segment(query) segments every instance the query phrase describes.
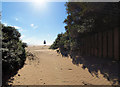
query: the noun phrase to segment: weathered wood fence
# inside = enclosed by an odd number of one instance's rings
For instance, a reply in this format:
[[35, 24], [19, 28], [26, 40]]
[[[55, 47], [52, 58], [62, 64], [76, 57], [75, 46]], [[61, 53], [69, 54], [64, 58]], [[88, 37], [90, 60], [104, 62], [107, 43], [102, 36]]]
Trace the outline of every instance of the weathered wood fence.
[[80, 48], [80, 52], [79, 52], [81, 55], [94, 56], [102, 58], [113, 58], [117, 60], [119, 60], [120, 58], [120, 29], [116, 28], [117, 29], [107, 30], [109, 31], [104, 31], [89, 35], [82, 38], [81, 37], [82, 46]]

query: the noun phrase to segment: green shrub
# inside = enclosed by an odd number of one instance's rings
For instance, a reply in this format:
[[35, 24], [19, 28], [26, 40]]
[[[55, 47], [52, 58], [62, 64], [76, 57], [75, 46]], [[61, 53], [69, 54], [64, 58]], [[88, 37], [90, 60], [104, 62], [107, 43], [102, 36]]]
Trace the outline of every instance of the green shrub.
[[2, 25], [2, 71], [3, 77], [9, 74], [11, 74], [15, 71], [19, 69], [23, 66], [26, 59], [26, 55], [25, 48], [27, 45], [27, 44], [22, 42], [20, 39], [21, 34], [13, 27], [9, 26], [6, 26]]
[[65, 28], [66, 32], [59, 37], [59, 34], [55, 41], [51, 46], [50, 48], [52, 49], [56, 49], [59, 48], [61, 53], [63, 54], [67, 52], [70, 54], [72, 50], [73, 51], [79, 52], [80, 48], [84, 45], [81, 40], [81, 38], [86, 37], [84, 36], [89, 35], [98, 32], [105, 31], [109, 29], [113, 29], [117, 27], [119, 27], [119, 14], [120, 12], [119, 7], [119, 3], [101, 3], [90, 3], [84, 2], [80, 3], [72, 2], [68, 2], [64, 5], [66, 6], [66, 10], [68, 14], [67, 18], [64, 21], [65, 25], [66, 24]]

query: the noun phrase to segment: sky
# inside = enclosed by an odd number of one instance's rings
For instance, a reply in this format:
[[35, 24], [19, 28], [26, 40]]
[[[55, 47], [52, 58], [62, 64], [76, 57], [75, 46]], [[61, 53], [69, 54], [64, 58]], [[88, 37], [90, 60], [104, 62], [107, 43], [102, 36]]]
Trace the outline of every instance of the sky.
[[63, 22], [67, 16], [65, 4], [65, 2], [2, 2], [2, 22], [4, 25], [8, 25], [13, 26], [21, 33], [21, 40], [29, 45], [43, 45], [43, 41], [46, 40], [47, 44], [47, 45], [51, 45], [56, 38], [59, 33], [64, 32], [65, 32], [65, 27], [64, 29], [65, 24]]

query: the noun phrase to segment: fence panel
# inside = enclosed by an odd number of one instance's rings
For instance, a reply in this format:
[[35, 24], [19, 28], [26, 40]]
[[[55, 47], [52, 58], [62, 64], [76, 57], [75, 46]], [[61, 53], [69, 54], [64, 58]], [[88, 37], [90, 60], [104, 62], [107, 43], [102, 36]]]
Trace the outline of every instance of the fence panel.
[[119, 46], [119, 31], [116, 27], [116, 29], [114, 29], [114, 57], [117, 61], [119, 58], [119, 49], [120, 51]]
[[102, 55], [102, 33], [100, 31], [98, 34], [98, 55], [101, 59]]
[[103, 57], [106, 58], [107, 56], [107, 39], [106, 36], [107, 38], [107, 33], [105, 32], [103, 32]]
[[113, 58], [113, 37], [112, 30], [111, 30], [109, 31], [108, 32], [108, 56], [109, 58]]

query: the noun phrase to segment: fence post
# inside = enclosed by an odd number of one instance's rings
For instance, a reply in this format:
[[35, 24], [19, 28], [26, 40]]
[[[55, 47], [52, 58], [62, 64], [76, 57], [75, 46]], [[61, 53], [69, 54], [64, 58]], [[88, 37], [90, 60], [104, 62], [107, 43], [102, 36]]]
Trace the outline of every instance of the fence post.
[[90, 57], [90, 43], [91, 45], [90, 40], [90, 36], [88, 36], [88, 42], [89, 40], [88, 47], [88, 54]]
[[97, 38], [98, 34], [96, 32], [95, 37], [95, 55], [97, 58], [98, 54], [98, 44], [97, 46], [98, 42], [98, 36]]
[[98, 45], [99, 41], [98, 43], [99, 39], [98, 41], [98, 34], [97, 32], [97, 57], [99, 57], [99, 53], [98, 52], [99, 52]]
[[115, 28], [114, 31], [114, 59], [119, 60], [119, 33], [118, 30], [119, 32], [118, 28]]
[[101, 57], [103, 57], [103, 32], [101, 32], [102, 37], [101, 38]]
[[113, 40], [113, 36], [112, 31], [114, 30], [109, 30], [108, 33], [108, 56], [109, 58], [113, 58], [113, 42], [114, 44]]
[[103, 32], [103, 57], [106, 58], [107, 56], [107, 33], [105, 32]]
[[98, 48], [99, 52], [98, 50], [99, 54], [98, 52], [100, 59], [102, 56], [102, 32], [99, 32], [98, 35]]

